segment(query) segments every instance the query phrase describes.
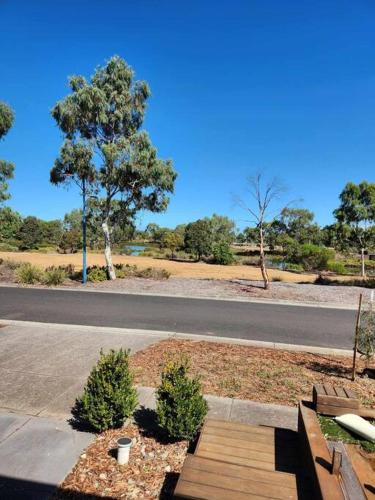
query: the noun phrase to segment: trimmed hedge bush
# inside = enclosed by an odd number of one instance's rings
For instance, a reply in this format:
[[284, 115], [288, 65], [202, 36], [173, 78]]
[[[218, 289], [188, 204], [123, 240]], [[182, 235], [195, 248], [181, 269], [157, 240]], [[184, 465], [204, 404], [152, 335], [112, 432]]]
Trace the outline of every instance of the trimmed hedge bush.
[[138, 403], [137, 392], [133, 385], [133, 376], [129, 368], [129, 351], [120, 349], [119, 351], [111, 350], [106, 354], [101, 349], [100, 358], [96, 366], [92, 369], [82, 396], [78, 399], [76, 404], [79, 420], [87, 424], [95, 430], [101, 432], [108, 429], [121, 427], [124, 423], [126, 419], [132, 415]]
[[171, 360], [167, 361], [162, 372], [161, 383], [157, 390], [156, 396], [157, 400], [157, 411], [158, 422], [160, 426], [170, 439], [175, 440], [187, 439], [192, 440], [201, 426], [208, 410], [207, 403], [202, 394], [202, 390], [200, 381], [197, 377], [193, 378], [188, 378], [188, 373], [190, 364], [186, 357], [182, 357], [176, 360]]
[[105, 267], [94, 266], [87, 268], [87, 280], [91, 282], [99, 282], [106, 281], [108, 278], [107, 271]]

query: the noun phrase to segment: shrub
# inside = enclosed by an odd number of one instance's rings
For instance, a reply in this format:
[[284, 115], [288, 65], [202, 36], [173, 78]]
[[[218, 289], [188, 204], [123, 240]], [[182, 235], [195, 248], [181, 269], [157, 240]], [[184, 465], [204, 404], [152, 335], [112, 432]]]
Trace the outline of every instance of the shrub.
[[91, 282], [99, 282], [106, 281], [108, 278], [107, 271], [105, 267], [94, 266], [87, 268], [87, 280]]
[[26, 263], [17, 268], [16, 274], [18, 282], [24, 284], [33, 284], [41, 282], [43, 277], [43, 272], [40, 268], [29, 263]]
[[0, 242], [0, 251], [9, 252], [17, 252], [18, 250], [18, 246], [13, 245], [6, 242]]
[[230, 246], [226, 243], [218, 243], [213, 246], [213, 253], [214, 261], [216, 264], [225, 265], [229, 265], [233, 263], [235, 259], [233, 253], [230, 248]]
[[118, 351], [112, 350], [108, 353], [100, 352], [100, 358], [96, 366], [92, 369], [82, 396], [77, 401], [76, 405], [79, 419], [97, 431], [101, 432], [108, 429], [121, 427], [124, 423], [126, 419], [132, 415], [137, 405], [137, 393], [133, 385], [133, 376], [129, 369], [129, 352], [121, 349]]
[[22, 266], [23, 264], [22, 262], [10, 260], [9, 259], [5, 259], [2, 261], [2, 265], [8, 269], [11, 270], [15, 270]]
[[59, 267], [51, 266], [45, 270], [44, 277], [44, 283], [50, 286], [53, 285], [58, 285], [63, 284], [67, 276], [67, 274], [64, 268], [63, 267]]
[[287, 260], [293, 263], [302, 265], [304, 269], [308, 271], [315, 270], [323, 270], [327, 268], [328, 261], [334, 258], [334, 250], [325, 247], [307, 243], [302, 245], [294, 242], [294, 243], [288, 246], [287, 253]]
[[170, 274], [167, 270], [160, 268], [155, 268], [149, 267], [144, 269], [136, 271], [136, 277], [154, 279], [169, 279], [170, 275]]
[[207, 403], [203, 397], [202, 393], [201, 384], [198, 378], [188, 378], [189, 363], [187, 357], [182, 357], [177, 360], [168, 360], [165, 365], [162, 374], [161, 383], [156, 392], [157, 402], [157, 413], [159, 425], [168, 436], [172, 440], [186, 439], [190, 440], [194, 437], [201, 426], [208, 410]]
[[285, 270], [295, 272], [301, 272], [305, 270], [301, 264], [287, 263], [289, 262], [285, 263]]
[[327, 266], [327, 270], [333, 272], [337, 274], [344, 274], [346, 273], [346, 269], [344, 263], [339, 261], [328, 261]]

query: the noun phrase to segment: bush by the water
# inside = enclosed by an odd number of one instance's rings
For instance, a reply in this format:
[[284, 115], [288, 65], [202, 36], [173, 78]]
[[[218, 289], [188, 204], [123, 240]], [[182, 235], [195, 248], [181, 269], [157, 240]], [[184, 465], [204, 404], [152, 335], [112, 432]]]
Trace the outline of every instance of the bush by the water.
[[337, 274], [344, 274], [346, 273], [346, 269], [344, 263], [340, 261], [328, 261], [327, 266], [327, 270]]
[[40, 283], [43, 278], [43, 270], [38, 267], [33, 265], [29, 263], [25, 263], [21, 265], [16, 269], [16, 275], [18, 283], [27, 284], [33, 284]]
[[170, 439], [175, 440], [185, 439], [192, 440], [200, 428], [207, 413], [208, 409], [207, 403], [203, 396], [200, 380], [196, 377], [192, 378], [188, 377], [189, 365], [189, 361], [185, 356], [181, 358], [167, 361], [164, 367], [161, 378], [161, 383], [157, 390], [157, 412], [158, 422], [160, 426]]
[[213, 246], [213, 255], [214, 261], [216, 264], [225, 265], [229, 265], [233, 263], [235, 259], [233, 252], [231, 250], [230, 246], [226, 243], [218, 243]]
[[307, 243], [301, 245], [295, 242], [292, 244], [288, 245], [287, 252], [287, 260], [292, 263], [301, 264], [306, 271], [319, 270], [326, 270], [327, 268], [328, 262], [334, 258], [335, 254], [334, 250], [330, 249], [326, 247]]
[[129, 351], [120, 349], [119, 351], [112, 350], [108, 353], [100, 352], [100, 358], [96, 366], [92, 369], [82, 396], [77, 401], [77, 410], [79, 420], [87, 424], [95, 430], [101, 432], [108, 429], [121, 427], [127, 419], [133, 414], [138, 402], [136, 390], [133, 385], [133, 376], [129, 368]]

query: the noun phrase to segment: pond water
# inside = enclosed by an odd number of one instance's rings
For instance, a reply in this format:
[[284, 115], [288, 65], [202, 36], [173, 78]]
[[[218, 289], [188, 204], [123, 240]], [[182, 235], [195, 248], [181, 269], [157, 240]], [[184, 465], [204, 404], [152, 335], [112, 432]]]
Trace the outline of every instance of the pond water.
[[124, 248], [124, 253], [132, 255], [137, 256], [144, 250], [146, 249], [146, 246], [144, 245], [126, 245]]

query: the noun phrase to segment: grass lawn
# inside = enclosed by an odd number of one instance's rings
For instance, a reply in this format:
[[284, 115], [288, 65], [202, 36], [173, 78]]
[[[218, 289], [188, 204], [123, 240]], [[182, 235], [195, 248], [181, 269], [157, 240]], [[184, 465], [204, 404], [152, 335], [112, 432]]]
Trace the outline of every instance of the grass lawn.
[[372, 443], [352, 433], [345, 429], [337, 423], [335, 421], [333, 418], [319, 415], [319, 420], [322, 432], [326, 439], [333, 441], [340, 441], [346, 443], [354, 444], [358, 444], [366, 451], [370, 453], [375, 453], [375, 443]]
[[[130, 361], [135, 374], [135, 380], [138, 385], [155, 387], [159, 384], [161, 370], [166, 358], [173, 355], [187, 354], [191, 360], [191, 373], [201, 376], [204, 393], [208, 394], [294, 406], [298, 403], [300, 397], [311, 399], [313, 383], [330, 383], [349, 388], [354, 391], [366, 406], [375, 405], [375, 384], [373, 379], [358, 377], [353, 383], [350, 379], [351, 369], [351, 357], [332, 356], [267, 349], [220, 343], [173, 339], [169, 339], [153, 345], [131, 356]], [[358, 372], [365, 366], [361, 360], [358, 365]]]

